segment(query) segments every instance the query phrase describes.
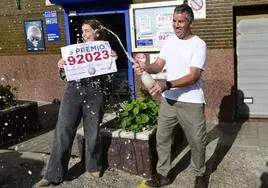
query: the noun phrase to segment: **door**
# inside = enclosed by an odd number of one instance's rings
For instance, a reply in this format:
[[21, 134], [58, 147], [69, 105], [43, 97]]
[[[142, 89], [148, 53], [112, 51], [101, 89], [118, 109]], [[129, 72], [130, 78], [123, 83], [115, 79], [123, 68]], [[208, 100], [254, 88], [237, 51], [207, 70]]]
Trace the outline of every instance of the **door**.
[[236, 37], [237, 70], [237, 117], [246, 117], [259, 118], [268, 117], [268, 14], [252, 14], [250, 15], [244, 15], [236, 17], [237, 28]]

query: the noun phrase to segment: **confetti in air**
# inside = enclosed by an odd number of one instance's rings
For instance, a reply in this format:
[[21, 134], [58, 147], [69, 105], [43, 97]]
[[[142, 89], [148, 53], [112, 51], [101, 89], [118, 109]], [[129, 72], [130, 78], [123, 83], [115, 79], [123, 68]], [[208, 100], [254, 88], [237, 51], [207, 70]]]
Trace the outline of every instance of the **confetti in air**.
[[28, 174], [31, 175], [32, 175], [32, 172], [29, 170], [28, 169]]

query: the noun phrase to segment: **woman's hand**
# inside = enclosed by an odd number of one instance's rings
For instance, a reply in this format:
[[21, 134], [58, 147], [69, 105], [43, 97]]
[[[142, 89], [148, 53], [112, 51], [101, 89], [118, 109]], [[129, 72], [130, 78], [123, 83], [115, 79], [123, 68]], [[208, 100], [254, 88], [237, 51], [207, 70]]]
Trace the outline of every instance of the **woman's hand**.
[[111, 50], [111, 57], [113, 57], [116, 61], [118, 58], [117, 53], [115, 51]]
[[58, 68], [64, 68], [64, 65], [66, 65], [66, 61], [65, 61], [62, 59], [60, 59], [57, 64], [58, 66]]

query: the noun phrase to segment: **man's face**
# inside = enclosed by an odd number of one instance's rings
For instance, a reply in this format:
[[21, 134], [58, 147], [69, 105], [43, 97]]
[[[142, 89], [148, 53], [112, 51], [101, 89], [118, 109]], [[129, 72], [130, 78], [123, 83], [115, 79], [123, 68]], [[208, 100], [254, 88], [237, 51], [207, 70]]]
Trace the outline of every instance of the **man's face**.
[[95, 40], [95, 33], [91, 26], [87, 24], [84, 24], [82, 27], [82, 37], [84, 42], [90, 42]]
[[174, 13], [173, 16], [173, 21], [172, 23], [173, 29], [176, 35], [179, 39], [186, 39], [190, 31], [190, 23], [187, 18], [187, 13]]

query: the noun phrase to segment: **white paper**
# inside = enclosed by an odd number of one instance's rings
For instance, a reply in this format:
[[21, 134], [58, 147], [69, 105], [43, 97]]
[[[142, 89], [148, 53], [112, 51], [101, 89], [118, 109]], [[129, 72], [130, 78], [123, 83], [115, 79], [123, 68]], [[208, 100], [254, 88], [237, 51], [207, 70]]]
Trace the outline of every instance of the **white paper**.
[[64, 65], [64, 68], [67, 80], [68, 81], [76, 80], [84, 78], [97, 76], [115, 72], [117, 72], [117, 68], [116, 65], [115, 60], [111, 55], [111, 48], [108, 41], [95, 41], [94, 42], [90, 42], [71, 45], [66, 46], [61, 48], [62, 58], [66, 61], [66, 65]]

